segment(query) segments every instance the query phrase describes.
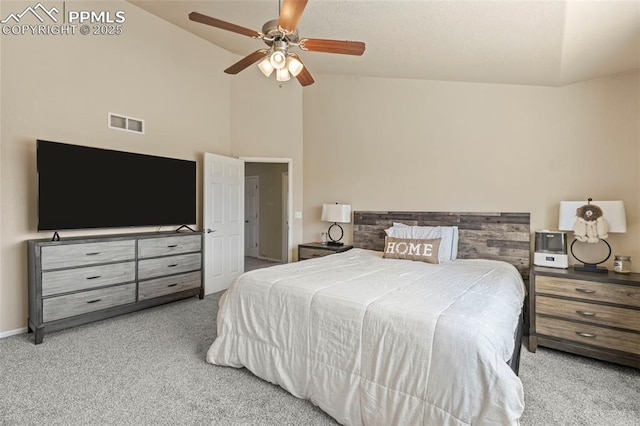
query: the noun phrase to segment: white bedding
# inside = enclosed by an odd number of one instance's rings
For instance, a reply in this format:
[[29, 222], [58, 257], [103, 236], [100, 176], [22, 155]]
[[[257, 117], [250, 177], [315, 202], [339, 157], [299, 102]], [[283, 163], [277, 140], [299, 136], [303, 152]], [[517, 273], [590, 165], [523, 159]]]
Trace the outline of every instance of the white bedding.
[[525, 293], [522, 277], [511, 264], [486, 260], [457, 260], [434, 265], [416, 261], [381, 259], [381, 253], [356, 249], [340, 254], [248, 272], [238, 278], [220, 300], [217, 337], [207, 353], [207, 362], [218, 365], [247, 368], [259, 377], [281, 386], [297, 397], [310, 400], [341, 423], [348, 425], [413, 425], [516, 424], [524, 409], [523, 384], [506, 363], [514, 349], [514, 335]]

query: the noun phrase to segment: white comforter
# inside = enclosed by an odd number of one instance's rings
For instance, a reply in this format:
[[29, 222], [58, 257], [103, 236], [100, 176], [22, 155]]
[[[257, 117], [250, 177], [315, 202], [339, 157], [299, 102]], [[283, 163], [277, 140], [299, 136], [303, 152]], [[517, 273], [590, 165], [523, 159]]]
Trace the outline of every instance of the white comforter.
[[522, 278], [513, 266], [502, 262], [483, 260], [458, 260], [437, 265], [403, 260], [381, 259], [381, 253], [354, 249], [340, 254], [248, 272], [235, 281], [220, 301], [217, 338], [207, 353], [207, 361], [212, 364], [247, 368], [259, 377], [281, 386], [297, 397], [310, 400], [341, 423], [351, 425], [453, 425], [516, 424], [524, 409], [523, 385], [506, 363], [514, 348], [513, 338], [525, 292]]

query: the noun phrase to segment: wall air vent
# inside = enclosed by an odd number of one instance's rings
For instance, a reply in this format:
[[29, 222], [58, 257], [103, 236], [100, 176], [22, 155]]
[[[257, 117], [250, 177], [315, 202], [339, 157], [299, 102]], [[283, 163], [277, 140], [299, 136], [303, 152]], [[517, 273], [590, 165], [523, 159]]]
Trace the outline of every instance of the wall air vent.
[[112, 113], [108, 113], [108, 127], [112, 129], [122, 130], [142, 134], [144, 134], [144, 120], [134, 118]]

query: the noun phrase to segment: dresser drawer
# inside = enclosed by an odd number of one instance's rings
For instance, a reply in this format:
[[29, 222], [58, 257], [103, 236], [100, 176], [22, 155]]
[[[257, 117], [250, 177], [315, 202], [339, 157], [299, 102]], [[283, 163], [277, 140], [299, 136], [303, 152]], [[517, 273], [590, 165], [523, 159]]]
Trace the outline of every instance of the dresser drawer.
[[136, 296], [136, 285], [133, 283], [123, 285], [81, 292], [67, 295], [48, 298], [42, 300], [43, 310], [43, 321], [47, 322], [87, 313], [116, 306], [135, 302]]
[[335, 254], [335, 251], [320, 249], [305, 247], [300, 247], [299, 249], [298, 258], [301, 260], [309, 259], [313, 258], [326, 256], [328, 255]]
[[545, 335], [580, 343], [637, 354], [640, 354], [640, 334], [609, 329], [601, 327], [539, 316], [536, 315], [536, 333], [540, 335]]
[[538, 295], [536, 298], [536, 312], [539, 314], [551, 315], [573, 320], [579, 320], [609, 326], [629, 329], [631, 330], [640, 331], [640, 311], [631, 309], [621, 308], [582, 302], [547, 297]]
[[200, 270], [201, 268], [201, 257], [200, 253], [195, 253], [186, 255], [172, 256], [152, 259], [140, 260], [138, 263], [138, 277], [140, 280], [174, 274], [185, 272]]
[[144, 239], [139, 240], [138, 245], [138, 258], [145, 258], [194, 252], [199, 252], [201, 249], [201, 235], [197, 234], [198, 235], [186, 236], [164, 237], [160, 238]]
[[598, 301], [640, 307], [640, 287], [634, 286], [630, 286], [608, 283], [602, 283], [580, 280], [559, 278], [544, 276], [537, 276], [535, 282], [535, 293], [542, 293], [594, 301]]
[[86, 266], [94, 264], [131, 260], [135, 259], [135, 240], [114, 241], [50, 246], [41, 247], [41, 266], [42, 270], [65, 268], [69, 267]]
[[104, 286], [135, 281], [135, 261], [71, 269], [52, 271], [42, 273], [42, 296], [48, 296], [63, 293], [89, 289]]
[[140, 300], [148, 299], [178, 292], [194, 288], [198, 288], [201, 287], [201, 272], [199, 271], [189, 273], [145, 281], [139, 283], [138, 298]]

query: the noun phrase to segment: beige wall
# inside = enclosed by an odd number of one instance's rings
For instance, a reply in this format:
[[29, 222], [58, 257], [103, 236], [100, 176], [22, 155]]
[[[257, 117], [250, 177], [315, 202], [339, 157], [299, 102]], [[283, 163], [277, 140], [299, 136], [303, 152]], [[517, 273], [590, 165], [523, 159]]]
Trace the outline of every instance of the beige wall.
[[[49, 238], [51, 233], [36, 233], [36, 189], [35, 138], [179, 158], [197, 160], [200, 186], [202, 156], [205, 151], [226, 155], [230, 154], [230, 78], [220, 70], [234, 58], [231, 54], [128, 3], [120, 2], [67, 2], [67, 8], [91, 10], [125, 10], [124, 34], [117, 36], [2, 36], [0, 166], [1, 177], [0, 240], [0, 333], [25, 327], [27, 318], [27, 273], [26, 240], [32, 238]], [[113, 112], [145, 119], [146, 135], [107, 129], [107, 112]], [[32, 3], [12, 2], [2, 5], [2, 12], [20, 11]], [[68, 236], [76, 234], [88, 235], [96, 232], [83, 230], [63, 233]], [[98, 231], [114, 233], [114, 229]], [[198, 223], [201, 215], [198, 206]]]
[[[303, 203], [303, 154], [302, 121], [303, 111], [301, 86], [294, 80], [283, 84], [276, 84], [273, 75], [267, 80], [256, 67], [251, 67], [231, 79], [231, 155], [238, 157], [272, 157], [292, 159], [292, 205], [293, 211], [302, 211]], [[297, 256], [297, 244], [302, 242], [302, 219], [293, 219], [292, 230], [293, 242], [290, 248], [291, 258], [295, 260]]]
[[[87, 2], [85, 9], [126, 10], [125, 34], [115, 37], [57, 37], [1, 36], [0, 79], [0, 334], [26, 326], [26, 239], [50, 236], [35, 232], [35, 138], [39, 138], [196, 160], [206, 151], [239, 157], [276, 157], [293, 159], [293, 210], [303, 212], [305, 221], [294, 218], [292, 256], [298, 243], [318, 240], [327, 225], [319, 220], [322, 202], [350, 202], [355, 210], [495, 210], [532, 212], [532, 229], [555, 228], [559, 200], [584, 198], [623, 199], [627, 206], [628, 233], [609, 238], [616, 253], [632, 255], [635, 271], [640, 270], [640, 127], [640, 88], [638, 72], [599, 79], [560, 88], [364, 78], [317, 75], [315, 84], [303, 90], [295, 81], [280, 85], [263, 77], [254, 66], [231, 78], [220, 70], [240, 59], [127, 3], [119, 2]], [[145, 119], [147, 133], [143, 136], [106, 129], [107, 111]], [[1, 3], [1, 16], [32, 4], [27, 2]], [[346, 227], [346, 241], [351, 239], [351, 227]], [[83, 8], [83, 2], [73, 2], [72, 8]], [[91, 230], [65, 233], [89, 235]]]
[[271, 259], [280, 260], [287, 260], [282, 258], [283, 222], [282, 223], [283, 208], [282, 197], [283, 193], [282, 188], [282, 174], [287, 172], [288, 168], [287, 163], [248, 163], [245, 164], [245, 176], [257, 176], [259, 180], [259, 239], [258, 256]]
[[[640, 135], [638, 123], [640, 74], [632, 72], [557, 88], [453, 82], [359, 78], [321, 75], [304, 93], [304, 240], [317, 240], [326, 227], [319, 219], [322, 203], [338, 201], [352, 204], [353, 210], [492, 211], [531, 211], [532, 231], [545, 228], [557, 229], [558, 205], [560, 200], [585, 200], [589, 197], [604, 200], [624, 199], [628, 223], [627, 234], [612, 234], [609, 240], [615, 253], [631, 255], [635, 271], [640, 271]], [[347, 240], [351, 240], [351, 226], [345, 230]]]

